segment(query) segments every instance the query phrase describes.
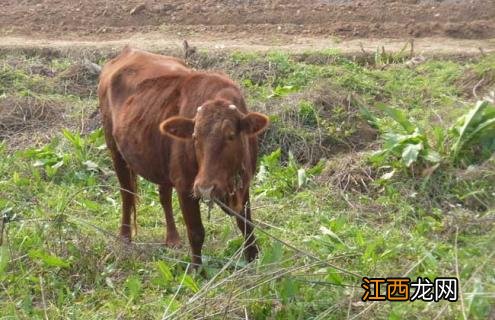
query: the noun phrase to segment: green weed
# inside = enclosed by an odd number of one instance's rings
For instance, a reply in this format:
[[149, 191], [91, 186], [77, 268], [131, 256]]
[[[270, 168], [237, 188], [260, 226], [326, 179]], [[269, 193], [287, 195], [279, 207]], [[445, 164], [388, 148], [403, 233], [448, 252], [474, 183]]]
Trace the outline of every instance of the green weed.
[[495, 105], [487, 101], [478, 101], [474, 107], [468, 111], [465, 115], [461, 116], [451, 130], [454, 140], [451, 150], [451, 157], [454, 162], [461, 161], [469, 165], [474, 162], [481, 162], [489, 158], [495, 151]]
[[296, 191], [307, 185], [311, 180], [311, 178], [320, 173], [323, 169], [324, 161], [322, 161], [317, 165], [307, 169], [300, 167], [295, 160], [293, 155], [289, 152], [288, 160], [285, 166], [281, 163], [281, 148], [261, 158], [259, 171], [256, 177], [257, 185], [254, 190], [254, 194], [258, 196], [277, 197], [279, 198]]

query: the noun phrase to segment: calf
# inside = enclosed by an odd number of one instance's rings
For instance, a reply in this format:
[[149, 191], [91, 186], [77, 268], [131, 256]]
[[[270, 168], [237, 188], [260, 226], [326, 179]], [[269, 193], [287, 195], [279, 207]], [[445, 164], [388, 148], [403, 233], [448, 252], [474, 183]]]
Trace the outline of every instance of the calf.
[[[257, 148], [257, 136], [268, 126], [268, 118], [262, 114], [248, 111], [239, 87], [225, 75], [190, 70], [183, 62], [175, 58], [150, 53], [126, 47], [120, 55], [107, 63], [102, 70], [98, 90], [99, 101], [106, 141], [121, 188], [122, 206], [122, 216], [120, 234], [123, 239], [130, 241], [136, 228], [136, 176], [139, 175], [159, 186], [160, 200], [164, 210], [167, 230], [165, 243], [169, 246], [179, 246], [180, 242], [172, 211], [172, 188], [176, 188], [192, 252], [192, 264], [201, 265], [201, 252], [205, 234], [200, 214], [199, 198], [220, 199], [247, 220], [251, 220], [249, 201], [249, 185], [256, 168]], [[252, 226], [237, 217], [237, 223], [245, 238], [245, 253], [248, 261], [252, 261], [258, 253]]]

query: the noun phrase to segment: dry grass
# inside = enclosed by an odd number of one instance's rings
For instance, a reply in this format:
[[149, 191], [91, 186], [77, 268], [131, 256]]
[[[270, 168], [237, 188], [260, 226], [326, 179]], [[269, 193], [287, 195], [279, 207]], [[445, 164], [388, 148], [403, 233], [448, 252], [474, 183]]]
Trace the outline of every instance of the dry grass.
[[[263, 153], [268, 153], [280, 147], [286, 155], [290, 149], [298, 161], [313, 164], [317, 162], [322, 158], [328, 158], [336, 154], [368, 148], [377, 136], [377, 131], [364, 121], [359, 111], [361, 103], [359, 97], [342, 88], [335, 85], [328, 81], [323, 81], [310, 88], [299, 93], [291, 94], [281, 99], [272, 99], [259, 109], [274, 116], [270, 127], [264, 136], [261, 144]], [[310, 109], [301, 110], [301, 103], [308, 104]]]
[[462, 170], [456, 170], [455, 174], [457, 178], [457, 183], [466, 186], [476, 186], [482, 180], [486, 185], [482, 188], [471, 188], [478, 191], [466, 193], [462, 195], [462, 200], [465, 206], [473, 210], [477, 210], [482, 212], [495, 205], [494, 193], [495, 189], [493, 186], [495, 186], [495, 156], [492, 157], [479, 165], [474, 165]]
[[0, 100], [0, 139], [12, 139], [21, 134], [27, 132], [36, 132], [38, 136], [42, 132], [48, 132], [46, 131], [63, 123], [64, 118], [65, 106], [61, 103], [53, 100], [41, 99], [33, 97], [8, 97]]
[[495, 69], [490, 70], [486, 71], [483, 75], [480, 75], [473, 70], [469, 69], [456, 81], [456, 85], [464, 97], [470, 99], [479, 99], [486, 95], [491, 91], [495, 90]]
[[197, 52], [188, 57], [186, 61], [191, 68], [199, 70], [210, 70], [221, 73], [226, 73], [235, 80], [240, 81], [247, 79], [251, 81], [255, 85], [262, 85], [267, 83], [279, 76], [280, 71], [277, 64], [271, 62], [267, 59], [255, 59], [239, 62], [232, 58], [231, 54], [227, 52], [219, 52], [214, 54]]
[[317, 183], [328, 185], [344, 192], [354, 192], [370, 194], [375, 187], [372, 185], [374, 180], [377, 178], [377, 172], [372, 166], [366, 163], [366, 152], [352, 152], [343, 155], [331, 158], [328, 162], [323, 172], [317, 179]]
[[64, 94], [71, 94], [79, 96], [91, 97], [95, 95], [98, 82], [99, 71], [92, 68], [93, 64], [88, 61], [74, 63], [67, 69], [60, 73], [56, 78], [56, 82], [60, 92]]

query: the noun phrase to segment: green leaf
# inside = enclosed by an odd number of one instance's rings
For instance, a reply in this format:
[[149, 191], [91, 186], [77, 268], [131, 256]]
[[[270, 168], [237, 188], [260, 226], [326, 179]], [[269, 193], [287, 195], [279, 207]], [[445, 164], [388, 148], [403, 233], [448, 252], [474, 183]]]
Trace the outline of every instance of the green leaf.
[[70, 263], [57, 256], [53, 255], [50, 254], [40, 249], [36, 250], [32, 250], [28, 252], [29, 257], [33, 259], [33, 260], [37, 259], [41, 261], [45, 265], [51, 267], [59, 267], [66, 268], [70, 267]]
[[[493, 128], [491, 127], [495, 128], [495, 118], [493, 118], [482, 123], [475, 128], [467, 137], [464, 143], [468, 143], [469, 142], [475, 137], [482, 134], [484, 131], [488, 131], [488, 129]], [[491, 138], [495, 139], [495, 135]]]
[[306, 184], [307, 180], [306, 172], [305, 169], [301, 168], [297, 171], [298, 184], [298, 188], [299, 188]]
[[360, 106], [359, 109], [359, 111], [362, 117], [363, 118], [374, 128], [378, 128], [378, 122], [376, 117], [371, 112], [368, 108], [364, 106]]
[[326, 280], [331, 282], [331, 283], [339, 285], [343, 283], [343, 280], [341, 275], [332, 268], [327, 269], [327, 273]]
[[422, 149], [424, 144], [420, 143], [418, 144], [407, 144], [402, 153], [402, 158], [406, 166], [408, 167], [417, 160], [419, 153]]
[[394, 108], [388, 107], [382, 104], [377, 105], [377, 107], [388, 115], [404, 128], [405, 131], [409, 133], [413, 133], [415, 129], [415, 127], [408, 119], [404, 112], [396, 108]]
[[83, 206], [91, 211], [95, 212], [99, 212], [101, 209], [101, 204], [97, 202], [93, 201], [89, 199], [81, 199], [80, 201]]
[[261, 163], [265, 165], [267, 168], [269, 170], [275, 166], [278, 166], [279, 164], [280, 159], [281, 155], [281, 150], [279, 147], [278, 149], [272, 152], [271, 154], [267, 155], [266, 155], [262, 158]]
[[426, 160], [433, 163], [437, 163], [441, 161], [441, 157], [439, 153], [433, 150], [428, 150], [425, 152], [424, 159]]
[[457, 138], [451, 149], [453, 158], [455, 160], [457, 159], [459, 154], [463, 149], [465, 144], [472, 140], [474, 136], [478, 134], [483, 130], [493, 125], [495, 118], [494, 111], [490, 109], [486, 115], [484, 115], [484, 111], [489, 107], [489, 101], [478, 101], [474, 107], [468, 111], [468, 113], [460, 117], [454, 126], [451, 130]]
[[184, 281], [183, 283], [185, 287], [186, 287], [194, 293], [195, 293], [199, 291], [199, 288], [195, 280], [189, 275], [185, 275], [184, 277]]
[[140, 294], [142, 290], [142, 286], [141, 282], [139, 278], [135, 276], [130, 276], [126, 281], [125, 285], [127, 293], [131, 299], [133, 299], [137, 298]]
[[173, 281], [173, 275], [168, 265], [163, 261], [159, 261], [156, 263], [156, 267], [161, 277], [165, 282], [169, 282]]
[[283, 255], [283, 248], [281, 243], [277, 241], [273, 241], [270, 247], [266, 248], [263, 252], [263, 257], [262, 255], [261, 263], [264, 265], [280, 261]]
[[336, 240], [341, 243], [345, 246], [347, 247], [347, 246], [338, 235], [326, 227], [324, 226], [320, 226], [320, 229], [319, 229], [322, 234], [325, 235], [329, 236], [335, 240]]
[[311, 168], [307, 169], [306, 173], [307, 173], [308, 176], [314, 176], [318, 175], [322, 173], [325, 167], [326, 162], [324, 159], [320, 159], [320, 160], [316, 165]]
[[298, 294], [299, 288], [298, 283], [292, 279], [288, 278], [285, 279], [280, 282], [280, 288], [279, 292], [284, 304], [286, 304], [291, 300]]
[[82, 150], [84, 146], [84, 141], [77, 133], [73, 133], [66, 129], [64, 129], [63, 128], [62, 133], [67, 140], [77, 149], [80, 150]]
[[473, 282], [472, 288], [473, 286], [472, 293], [466, 297], [467, 307], [469, 314], [475, 314], [480, 316], [477, 318], [484, 318], [482, 314], [484, 313], [483, 310], [483, 303], [482, 294], [485, 290], [483, 281], [479, 278], [475, 278]]
[[382, 149], [374, 152], [368, 157], [368, 160], [372, 163], [376, 165], [382, 165], [385, 161], [387, 157], [390, 153], [390, 150], [386, 149]]
[[284, 86], [277, 86], [267, 98], [269, 98], [280, 97], [292, 92], [297, 91], [298, 89], [296, 86], [288, 85]]
[[9, 251], [6, 245], [2, 245], [1, 247], [0, 245], [0, 280], [3, 275], [8, 265], [9, 259], [10, 261], [10, 256]]

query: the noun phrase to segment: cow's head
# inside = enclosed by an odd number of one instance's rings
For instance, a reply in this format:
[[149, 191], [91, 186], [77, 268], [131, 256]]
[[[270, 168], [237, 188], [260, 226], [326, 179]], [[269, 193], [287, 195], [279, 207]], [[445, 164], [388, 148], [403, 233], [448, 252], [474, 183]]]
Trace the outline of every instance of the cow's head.
[[193, 141], [199, 170], [194, 182], [193, 191], [195, 196], [207, 198], [215, 197], [224, 198], [247, 186], [241, 186], [245, 178], [245, 165], [251, 161], [245, 158], [250, 156], [248, 145], [249, 138], [258, 135], [268, 126], [268, 117], [260, 113], [252, 112], [245, 114], [239, 111], [235, 105], [222, 99], [208, 101], [198, 108], [194, 119], [177, 116], [168, 119], [160, 124], [160, 132], [175, 139], [186, 141]]

